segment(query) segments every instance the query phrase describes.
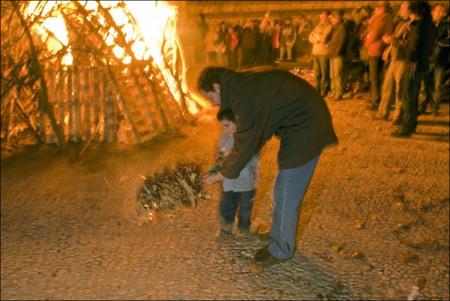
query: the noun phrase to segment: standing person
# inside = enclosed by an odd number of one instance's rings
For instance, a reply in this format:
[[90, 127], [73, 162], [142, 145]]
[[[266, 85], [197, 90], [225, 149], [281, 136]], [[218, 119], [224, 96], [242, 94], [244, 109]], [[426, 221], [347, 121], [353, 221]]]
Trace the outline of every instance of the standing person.
[[296, 33], [296, 29], [292, 21], [291, 17], [286, 17], [283, 22], [281, 26], [280, 37], [279, 35], [280, 41], [280, 55], [279, 59], [281, 62], [284, 58], [285, 51], [287, 56], [286, 59], [289, 61], [293, 60], [292, 59], [292, 49], [295, 43], [297, 35]]
[[[251, 221], [250, 221], [254, 197], [255, 197], [255, 188], [257, 167], [259, 160], [258, 155], [254, 155], [241, 171], [236, 179], [224, 179], [222, 183], [223, 192], [219, 207], [221, 230], [226, 233], [231, 233], [232, 228], [237, 212], [239, 234], [244, 234], [249, 232]], [[221, 124], [223, 132], [218, 145], [218, 161], [221, 162], [230, 152], [234, 145], [234, 140], [233, 136], [236, 131], [236, 120], [234, 114], [230, 109], [218, 111], [217, 118]], [[211, 173], [212, 174], [219, 171], [221, 167], [219, 163]]]
[[367, 49], [369, 69], [370, 95], [369, 98], [370, 104], [368, 109], [377, 111], [381, 96], [380, 89], [382, 75], [382, 65], [383, 67], [382, 54], [386, 45], [382, 40], [383, 35], [387, 34], [390, 35], [393, 31], [393, 22], [391, 14], [391, 7], [389, 1], [378, 1], [372, 16], [368, 21], [367, 34], [364, 41], [364, 44]]
[[347, 35], [345, 27], [343, 23], [343, 10], [333, 11], [330, 17], [331, 23], [333, 27], [330, 37], [328, 49], [329, 53], [330, 61], [331, 92], [328, 96], [332, 99], [337, 100], [341, 100], [343, 95], [344, 88], [343, 86], [344, 58], [346, 47], [345, 48]]
[[[206, 22], [205, 17], [203, 13], [198, 14], [198, 23], [197, 23], [200, 33], [200, 37], [201, 41], [204, 41], [208, 32], [208, 25]], [[200, 62], [200, 64], [204, 64], [206, 62], [205, 58], [207, 57], [207, 54], [204, 47], [200, 47], [196, 53], [197, 55], [197, 62]]]
[[417, 124], [418, 108], [418, 97], [420, 84], [424, 82], [427, 74], [429, 72], [430, 58], [437, 36], [437, 30], [432, 21], [430, 6], [427, 2], [417, 1], [412, 1], [410, 4], [410, 12], [411, 28], [409, 38], [416, 46], [416, 50], [412, 58], [414, 65], [411, 75], [410, 92], [410, 100], [406, 103], [402, 103], [402, 108], [404, 112], [402, 118], [400, 125], [392, 131], [392, 135], [396, 137], [406, 137], [411, 135], [415, 132]]
[[319, 17], [319, 22], [313, 30], [308, 37], [309, 41], [312, 45], [313, 67], [317, 91], [323, 96], [327, 94], [329, 90], [329, 60], [327, 56], [328, 54], [328, 43], [326, 42], [330, 33], [332, 29], [332, 26], [328, 19], [329, 15], [329, 11], [322, 11]]
[[395, 110], [392, 118], [394, 124], [398, 124], [402, 116], [401, 103], [405, 102], [409, 95], [410, 74], [413, 67], [409, 59], [416, 50], [416, 45], [412, 41], [407, 39], [410, 29], [411, 22], [409, 18], [410, 13], [409, 8], [409, 1], [403, 1], [400, 6], [396, 20], [395, 25], [394, 33], [390, 35], [387, 34], [383, 35], [383, 42], [388, 45], [383, 53], [382, 58], [387, 66], [382, 85], [381, 100], [377, 112], [377, 118], [380, 119], [388, 120], [393, 100], [395, 103]]
[[261, 64], [265, 65], [270, 63], [271, 48], [272, 38], [272, 26], [269, 12], [265, 14], [265, 15], [259, 26], [260, 35], [261, 39], [260, 42], [259, 55], [258, 53], [259, 58], [258, 60], [260, 64]]
[[228, 29], [228, 33], [226, 39], [226, 48], [228, 67], [235, 69], [237, 66], [237, 60], [238, 58], [237, 53], [237, 49], [236, 49], [239, 42], [239, 38], [233, 26], [229, 26]]
[[206, 52], [207, 55], [206, 62], [208, 65], [213, 65], [217, 64], [217, 56], [216, 52], [215, 41], [217, 38], [217, 26], [214, 24], [210, 24], [212, 25], [208, 27], [208, 31], [203, 42]]
[[263, 266], [272, 265], [291, 258], [295, 253], [297, 228], [300, 205], [316, 166], [323, 148], [337, 142], [329, 111], [325, 102], [318, 92], [304, 80], [285, 70], [261, 68], [237, 72], [225, 68], [215, 67], [207, 67], [202, 71], [198, 80], [198, 89], [215, 106], [219, 106], [221, 110], [231, 109], [236, 119], [235, 145], [223, 162], [219, 173], [206, 176], [204, 181], [210, 184], [237, 177], [253, 156], [259, 152], [267, 140], [276, 135], [280, 140], [280, 148], [278, 152], [278, 173], [275, 181], [271, 231], [270, 236], [272, 242], [258, 251], [254, 258], [255, 262]]
[[228, 33], [227, 26], [225, 22], [226, 21], [221, 21], [221, 22], [217, 30], [216, 40], [214, 42], [216, 52], [217, 64], [220, 66], [227, 66], [226, 47], [226, 37]]
[[251, 65], [253, 65], [255, 60], [254, 55], [254, 50], [256, 46], [256, 33], [254, 30], [253, 26], [253, 22], [250, 20], [246, 20], [245, 24], [243, 28], [241, 47], [242, 47], [242, 65], [239, 67], [248, 67]]
[[302, 55], [310, 55], [310, 43], [308, 42], [308, 38], [313, 28], [312, 21], [305, 16], [301, 15], [295, 20], [297, 21], [296, 28], [297, 32], [297, 36], [296, 41], [294, 46], [295, 52], [295, 57], [296, 61], [300, 63]]
[[449, 64], [450, 35], [449, 30], [449, 22], [445, 18], [448, 14], [448, 10], [441, 2], [434, 5], [432, 12], [432, 18], [437, 30], [437, 37], [431, 53], [430, 62], [430, 69], [428, 74], [425, 78], [420, 87], [419, 102], [419, 113], [424, 113], [429, 103], [431, 104], [431, 110], [433, 115], [437, 116], [439, 112], [439, 107], [443, 92], [443, 84], [445, 76], [445, 71], [448, 70]]
[[275, 62], [279, 56], [279, 52], [280, 44], [279, 39], [281, 28], [280, 23], [278, 19], [275, 19], [274, 21], [272, 33], [271, 54], [271, 63], [275, 63]]
[[237, 68], [242, 67], [243, 57], [242, 41], [243, 37], [243, 20], [238, 18], [234, 26], [234, 31], [236, 32], [238, 39], [238, 43], [236, 47], [237, 56], [236, 67]]

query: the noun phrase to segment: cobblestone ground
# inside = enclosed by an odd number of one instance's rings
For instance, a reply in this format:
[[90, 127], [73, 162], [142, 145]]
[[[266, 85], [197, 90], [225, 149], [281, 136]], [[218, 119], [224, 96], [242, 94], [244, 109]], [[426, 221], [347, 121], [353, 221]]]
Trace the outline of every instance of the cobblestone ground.
[[[82, 146], [73, 146], [64, 154], [49, 145], [1, 163], [1, 299], [271, 299], [314, 300], [341, 299], [406, 299], [416, 285], [419, 289], [418, 300], [449, 299], [449, 175], [449, 110], [445, 103], [441, 117], [420, 116], [417, 134], [407, 140], [389, 137], [389, 123], [374, 120], [365, 108], [366, 102], [358, 98], [340, 102], [329, 102], [340, 143], [324, 152], [302, 206], [298, 237], [298, 251], [292, 260], [264, 270], [255, 269], [251, 261], [254, 252], [265, 244], [254, 237], [227, 235], [217, 235], [218, 187], [208, 188], [209, 196], [194, 208], [178, 208], [142, 225], [137, 225], [136, 193], [142, 182], [141, 176], [153, 173], [174, 162], [197, 161], [205, 167], [212, 163], [214, 147], [219, 129], [213, 117], [203, 118], [197, 126], [184, 129], [182, 135], [157, 140], [147, 145], [124, 150], [103, 145], [91, 145], [81, 159], [76, 158]], [[252, 219], [261, 229], [270, 225], [271, 201], [270, 197], [276, 165], [277, 140], [272, 140], [263, 150], [258, 190]]]

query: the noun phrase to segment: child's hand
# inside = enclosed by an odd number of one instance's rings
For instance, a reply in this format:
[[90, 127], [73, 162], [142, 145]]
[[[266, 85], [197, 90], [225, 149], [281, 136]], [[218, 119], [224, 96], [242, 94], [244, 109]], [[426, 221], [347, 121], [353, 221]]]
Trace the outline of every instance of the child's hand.
[[220, 164], [216, 164], [216, 165], [208, 169], [208, 173], [216, 173], [220, 171], [221, 167], [221, 165]]
[[203, 177], [203, 182], [207, 184], [212, 184], [223, 181], [224, 180], [224, 176], [219, 172], [217, 173], [211, 173]]

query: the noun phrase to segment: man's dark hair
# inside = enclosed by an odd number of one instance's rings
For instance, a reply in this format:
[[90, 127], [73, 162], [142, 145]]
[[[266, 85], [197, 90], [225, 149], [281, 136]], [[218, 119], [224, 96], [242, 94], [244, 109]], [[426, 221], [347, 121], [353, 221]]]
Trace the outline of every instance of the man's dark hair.
[[417, 15], [422, 18], [426, 18], [431, 19], [431, 10], [429, 5], [427, 2], [419, 1], [414, 1], [410, 3], [409, 9], [410, 13], [416, 14]]
[[228, 68], [220, 67], [207, 67], [202, 70], [202, 71], [198, 79], [197, 84], [197, 88], [206, 92], [210, 92], [214, 90], [213, 85], [214, 83], [219, 84], [221, 83], [221, 78], [223, 74], [227, 69]]
[[235, 116], [231, 110], [232, 109], [226, 109], [224, 110], [220, 110], [217, 114], [217, 118], [219, 121], [226, 120], [230, 121], [235, 123]]

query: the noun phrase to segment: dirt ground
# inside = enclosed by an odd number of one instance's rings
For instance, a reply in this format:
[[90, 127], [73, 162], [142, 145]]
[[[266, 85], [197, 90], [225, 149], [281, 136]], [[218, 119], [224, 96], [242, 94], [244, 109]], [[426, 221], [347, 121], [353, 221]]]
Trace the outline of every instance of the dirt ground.
[[[205, 170], [213, 163], [214, 151], [220, 129], [212, 111], [198, 119], [196, 125], [184, 127], [180, 133], [157, 139], [143, 145], [133, 147], [114, 145], [91, 144], [82, 157], [77, 157], [84, 145], [71, 145], [65, 154], [53, 146], [43, 146], [1, 162], [1, 299], [261, 299], [321, 300], [340, 299], [405, 299], [409, 296], [418, 300], [449, 299], [449, 105], [444, 103], [441, 116], [421, 115], [417, 133], [406, 139], [389, 137], [390, 123], [373, 119], [373, 113], [366, 110], [367, 101], [360, 96], [339, 102], [328, 102], [339, 141], [338, 145], [324, 151], [302, 206], [298, 235], [298, 250], [293, 260], [264, 270], [257, 269], [250, 263], [254, 252], [265, 244], [256, 237], [217, 236], [218, 187], [207, 187], [207, 197], [194, 208], [178, 208], [141, 225], [136, 193], [142, 184], [142, 176], [149, 175], [178, 162], [198, 162]], [[272, 139], [262, 151], [257, 192], [252, 219], [261, 229], [270, 227], [272, 186], [277, 167], [275, 159], [279, 141]]]

